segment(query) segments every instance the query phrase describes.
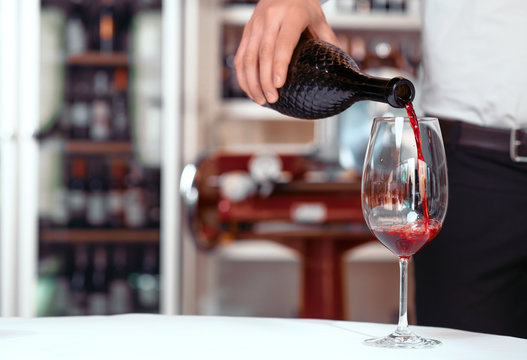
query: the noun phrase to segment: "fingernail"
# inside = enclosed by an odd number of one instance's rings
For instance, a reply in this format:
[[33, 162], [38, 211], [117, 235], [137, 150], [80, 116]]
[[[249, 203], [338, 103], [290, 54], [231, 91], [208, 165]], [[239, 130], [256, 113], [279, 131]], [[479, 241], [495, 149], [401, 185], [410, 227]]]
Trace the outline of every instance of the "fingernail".
[[268, 92], [267, 91], [265, 95], [266, 97], [266, 98], [269, 103], [273, 103], [277, 101], [277, 97], [274, 93]]
[[282, 85], [281, 81], [281, 77], [279, 75], [275, 75], [274, 80], [274, 84], [277, 88], [278, 87]]
[[267, 102], [266, 101], [264, 98], [258, 97], [256, 99], [255, 97], [255, 102], [259, 104], [259, 105], [263, 105]]

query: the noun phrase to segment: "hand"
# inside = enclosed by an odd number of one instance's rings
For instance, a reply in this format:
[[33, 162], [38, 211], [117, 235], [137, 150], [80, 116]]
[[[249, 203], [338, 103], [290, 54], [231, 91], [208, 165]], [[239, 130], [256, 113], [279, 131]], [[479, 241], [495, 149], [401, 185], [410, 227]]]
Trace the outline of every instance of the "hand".
[[284, 85], [290, 60], [303, 31], [307, 28], [313, 37], [337, 45], [338, 41], [335, 34], [328, 24], [318, 0], [260, 0], [256, 6], [251, 18], [245, 26], [240, 44], [234, 60], [234, 64], [239, 85], [244, 92], [255, 102], [262, 105], [266, 102], [273, 103], [278, 100], [278, 89]]

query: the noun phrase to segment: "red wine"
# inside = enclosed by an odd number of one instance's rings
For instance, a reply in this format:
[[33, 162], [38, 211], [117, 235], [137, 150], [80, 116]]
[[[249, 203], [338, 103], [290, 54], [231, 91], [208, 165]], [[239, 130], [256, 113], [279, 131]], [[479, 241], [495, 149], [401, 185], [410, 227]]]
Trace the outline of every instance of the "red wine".
[[391, 251], [400, 257], [407, 258], [413, 255], [436, 236], [441, 229], [441, 222], [437, 220], [433, 219], [427, 222], [419, 221], [403, 225], [381, 226], [372, 228], [374, 235]]
[[[421, 166], [425, 164], [422, 149], [420, 133], [419, 128], [418, 119], [412, 104], [410, 100], [405, 106], [413, 131], [417, 149], [418, 160], [417, 165], [417, 169], [419, 180], [419, 184], [423, 184], [424, 187], [426, 183], [426, 169], [422, 169]], [[427, 200], [426, 187], [425, 189], [421, 189], [422, 199], [423, 215], [425, 231], [427, 229], [429, 221], [429, 213], [427, 204]]]
[[415, 93], [415, 88], [409, 80], [400, 77], [386, 78], [374, 77], [359, 71], [358, 67], [352, 58], [337, 47], [323, 41], [310, 38], [308, 34], [303, 34], [293, 54], [288, 70], [287, 78], [284, 86], [278, 89], [279, 95], [278, 101], [267, 106], [286, 115], [304, 119], [319, 119], [335, 115], [345, 110], [355, 102], [365, 100], [375, 101], [387, 103], [396, 108], [401, 108], [414, 99]]

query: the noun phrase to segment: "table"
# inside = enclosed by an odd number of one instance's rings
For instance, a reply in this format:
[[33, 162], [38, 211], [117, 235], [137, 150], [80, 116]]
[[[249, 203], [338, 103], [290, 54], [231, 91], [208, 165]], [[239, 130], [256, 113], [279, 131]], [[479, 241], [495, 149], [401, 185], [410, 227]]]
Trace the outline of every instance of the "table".
[[194, 190], [185, 189], [189, 228], [198, 247], [202, 249], [212, 249], [223, 241], [264, 239], [277, 242], [296, 251], [301, 259], [301, 291], [298, 308], [301, 317], [309, 318], [343, 320], [347, 318], [343, 293], [345, 281], [343, 270], [343, 257], [346, 252], [358, 246], [376, 240], [364, 222], [361, 205], [361, 183], [357, 176], [346, 180], [309, 180], [313, 173], [326, 173], [332, 165], [308, 156], [296, 154], [279, 154], [283, 170], [292, 176], [291, 180], [274, 183], [272, 194], [251, 196], [241, 200], [231, 200], [222, 194], [219, 178], [230, 173], [250, 175], [250, 164], [255, 155], [217, 152], [203, 158], [189, 171], [183, 171], [183, 174], [193, 174], [189, 177], [182, 175], [182, 183], [193, 184]]
[[143, 314], [126, 314], [128, 315], [49, 318], [0, 318], [0, 358], [4, 360], [33, 359], [46, 360], [121, 359], [126, 360], [143, 359], [217, 359], [242, 360], [267, 359], [370, 359], [408, 360], [417, 359], [475, 359], [479, 360], [492, 359], [525, 359], [527, 352], [527, 340], [523, 339], [440, 328], [422, 327], [412, 327], [418, 334], [442, 340], [443, 344], [440, 348], [419, 350], [381, 349], [363, 345], [362, 340], [374, 336], [382, 336], [394, 330], [395, 325], [325, 320], [233, 317], [189, 316], [174, 316]]

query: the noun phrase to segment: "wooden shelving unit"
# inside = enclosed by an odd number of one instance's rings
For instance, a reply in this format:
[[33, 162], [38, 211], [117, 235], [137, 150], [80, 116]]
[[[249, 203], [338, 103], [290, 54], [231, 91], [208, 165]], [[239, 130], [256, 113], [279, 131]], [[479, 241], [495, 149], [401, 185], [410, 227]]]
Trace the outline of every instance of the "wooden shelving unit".
[[128, 54], [124, 53], [111, 53], [91, 52], [87, 52], [82, 54], [78, 54], [67, 56], [66, 63], [70, 65], [85, 66], [127, 66], [129, 63]]
[[88, 140], [74, 140], [65, 142], [65, 152], [69, 154], [103, 155], [108, 154], [132, 154], [133, 150], [132, 143], [127, 141], [117, 141], [99, 142], [95, 142]]
[[158, 243], [159, 239], [159, 229], [84, 229], [62, 228], [59, 229], [46, 229], [41, 232], [41, 242], [46, 243]]

